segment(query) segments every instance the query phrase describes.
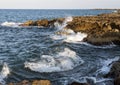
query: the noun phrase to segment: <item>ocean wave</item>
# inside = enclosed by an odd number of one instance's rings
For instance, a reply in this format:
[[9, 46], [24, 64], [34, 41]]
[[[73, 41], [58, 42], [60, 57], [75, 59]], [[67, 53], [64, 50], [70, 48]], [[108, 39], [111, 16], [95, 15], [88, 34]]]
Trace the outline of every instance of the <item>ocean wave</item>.
[[1, 26], [12, 27], [17, 27], [21, 24], [23, 23], [10, 22], [6, 22], [8, 21], [1, 23]]
[[33, 71], [40, 72], [53, 72], [66, 71], [71, 70], [75, 67], [83, 63], [84, 62], [80, 57], [75, 54], [77, 53], [67, 48], [65, 48], [64, 51], [59, 53], [52, 56], [48, 55], [45, 55], [41, 56], [41, 60], [38, 62], [27, 62], [27, 60], [24, 64], [26, 69], [27, 68], [28, 68]]
[[80, 43], [82, 41], [84, 41], [82, 40], [88, 36], [86, 35], [88, 34], [79, 32], [75, 33], [73, 30], [69, 29], [64, 29], [60, 31], [55, 33], [54, 35], [51, 35], [51, 38], [54, 40], [62, 40], [63, 42], [76, 43]]
[[87, 37], [87, 34], [79, 32], [71, 35], [67, 35], [65, 40], [63, 41], [68, 42], [77, 43], [83, 41], [84, 38]]
[[72, 21], [73, 19], [70, 15], [68, 18], [67, 16], [62, 24], [60, 24], [59, 22], [55, 22], [54, 24], [56, 29], [57, 27], [57, 30], [61, 30], [65, 28], [67, 25], [67, 23]]
[[5, 83], [4, 79], [7, 78], [8, 74], [10, 74], [10, 71], [8, 66], [5, 62], [2, 69], [2, 71], [0, 73], [0, 82], [1, 84], [5, 84]]
[[102, 74], [107, 74], [109, 72], [112, 65], [112, 62], [119, 60], [119, 57], [116, 57], [112, 59], [102, 60], [101, 65], [102, 63], [102, 69], [101, 67], [98, 71], [97, 69], [97, 74], [104, 73]]

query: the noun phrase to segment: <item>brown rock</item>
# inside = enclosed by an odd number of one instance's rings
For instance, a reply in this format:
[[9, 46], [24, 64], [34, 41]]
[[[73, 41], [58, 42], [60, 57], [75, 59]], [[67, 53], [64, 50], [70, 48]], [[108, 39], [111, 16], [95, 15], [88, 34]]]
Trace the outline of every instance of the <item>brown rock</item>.
[[32, 82], [32, 85], [51, 85], [51, 82], [48, 80], [36, 80]]
[[[66, 27], [64, 28], [67, 29], [71, 29], [75, 32], [80, 32], [87, 33], [88, 35], [86, 39], [83, 40], [85, 41], [95, 45], [107, 45], [113, 43], [119, 45], [120, 45], [120, 14], [118, 13], [111, 13], [109, 14], [102, 14], [95, 16], [87, 16], [73, 17], [73, 18], [72, 22], [68, 22]], [[46, 19], [35, 21], [28, 21], [21, 25], [22, 26], [42, 26], [47, 28], [52, 27], [52, 28], [55, 27], [54, 23], [57, 22], [61, 24], [63, 23], [65, 19], [63, 18], [57, 18], [59, 19], [47, 20]], [[66, 32], [62, 32], [61, 34], [66, 34]], [[56, 32], [59, 34], [60, 34], [60, 32]]]
[[14, 85], [14, 83], [10, 83], [7, 85]]
[[30, 20], [20, 25], [21, 26], [33, 26], [35, 24], [34, 21]]
[[48, 27], [48, 20], [45, 19], [41, 20], [35, 21], [35, 25], [38, 26]]
[[30, 82], [28, 80], [24, 80], [20, 83], [23, 85], [30, 85]]

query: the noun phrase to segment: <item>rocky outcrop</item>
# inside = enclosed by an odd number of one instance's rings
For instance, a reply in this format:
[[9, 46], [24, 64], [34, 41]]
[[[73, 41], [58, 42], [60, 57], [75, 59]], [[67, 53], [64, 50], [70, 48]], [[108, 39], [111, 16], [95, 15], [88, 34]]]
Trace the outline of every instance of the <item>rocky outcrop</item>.
[[[117, 13], [103, 14], [102, 14], [95, 16], [87, 16], [73, 17], [73, 20], [72, 21], [67, 23], [67, 26], [63, 29], [71, 29], [75, 32], [83, 32], [88, 34], [88, 36], [83, 40], [86, 42], [88, 42], [95, 45], [107, 45], [113, 43], [119, 45], [120, 45], [120, 15], [118, 11]], [[55, 27], [55, 23], [58, 22], [60, 24], [64, 23], [65, 18], [57, 18], [59, 19], [48, 20], [44, 19], [42, 20], [32, 21], [28, 21], [23, 24], [20, 25], [23, 26], [39, 26], [48, 28], [52, 27], [53, 28]]]
[[105, 76], [108, 77], [116, 78], [120, 77], [120, 61], [115, 61], [117, 62], [113, 62], [112, 66], [110, 70], [110, 72]]
[[109, 73], [106, 75], [105, 76], [105, 77], [109, 77], [114, 78], [114, 85], [120, 85], [120, 60], [118, 61], [116, 61], [112, 63], [112, 66]]
[[119, 22], [120, 18], [120, 14], [116, 13], [112, 13], [110, 14], [103, 14], [95, 16], [91, 16], [79, 17], [74, 17], [72, 22], [69, 23], [66, 28], [74, 30], [76, 32], [83, 32], [88, 34], [87, 38], [84, 39], [84, 41], [88, 42], [95, 45], [104, 45], [108, 44], [106, 45], [113, 43], [119, 45], [120, 45], [120, 20]]
[[27, 21], [20, 25], [21, 26], [40, 26], [42, 29], [42, 27], [46, 28], [55, 27], [54, 23], [57, 22], [61, 24], [62, 22], [63, 24], [64, 19], [62, 18], [58, 18], [60, 19], [56, 19], [50, 20], [44, 19], [35, 21], [31, 20]]
[[34, 80], [32, 81], [24, 80], [18, 83], [10, 83], [7, 85], [52, 85], [50, 81], [48, 80]]

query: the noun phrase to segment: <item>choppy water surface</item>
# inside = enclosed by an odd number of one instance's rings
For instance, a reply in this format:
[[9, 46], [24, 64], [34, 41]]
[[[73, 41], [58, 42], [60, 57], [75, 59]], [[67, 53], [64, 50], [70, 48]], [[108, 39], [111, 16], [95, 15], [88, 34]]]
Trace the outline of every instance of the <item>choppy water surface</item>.
[[107, 46], [94, 46], [84, 42], [82, 42], [82, 39], [88, 35], [86, 34], [80, 33], [74, 34], [74, 32], [70, 33], [72, 34], [68, 36], [59, 36], [54, 34], [58, 29], [53, 28], [49, 29], [41, 29], [34, 27], [28, 28], [22, 27], [18, 27], [16, 23], [21, 23], [25, 21], [30, 19], [34, 20], [46, 18], [49, 19], [60, 17], [75, 16], [94, 15], [102, 13], [108, 13], [113, 11], [111, 10], [0, 10], [0, 64], [0, 82], [4, 83], [7, 82], [16, 82], [25, 79], [31, 80], [32, 79], [48, 79], [52, 81], [53, 85], [68, 85], [66, 84], [73, 82], [71, 81], [86, 82], [86, 80], [88, 80], [92, 81], [97, 85], [113, 85], [112, 83], [112, 79], [106, 79], [102, 76], [108, 72], [110, 68], [109, 64], [113, 61], [115, 61], [119, 59], [120, 55], [120, 47], [118, 46], [113, 45]]

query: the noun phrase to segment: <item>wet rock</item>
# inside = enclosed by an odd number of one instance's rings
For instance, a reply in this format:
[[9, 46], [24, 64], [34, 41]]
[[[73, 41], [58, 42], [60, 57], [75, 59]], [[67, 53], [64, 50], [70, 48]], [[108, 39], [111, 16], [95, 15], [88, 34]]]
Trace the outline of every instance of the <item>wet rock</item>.
[[48, 27], [48, 23], [49, 25], [48, 20], [44, 19], [42, 20], [35, 21], [35, 26], [39, 26]]
[[74, 82], [68, 85], [89, 85], [91, 84], [85, 83]]
[[114, 85], [120, 85], [120, 77], [119, 77], [114, 80]]
[[117, 62], [113, 62], [112, 66], [110, 70], [110, 72], [105, 76], [108, 77], [116, 78], [120, 77], [120, 61], [115, 61]]
[[35, 22], [34, 24], [34, 21], [30, 20], [20, 25], [21, 26], [34, 26]]
[[23, 85], [30, 85], [30, 82], [28, 80], [24, 80], [20, 83]]
[[27, 80], [24, 80], [18, 83], [10, 83], [7, 85], [52, 85], [50, 81], [48, 80], [33, 80], [32, 82]]
[[51, 82], [48, 80], [36, 80], [32, 82], [32, 85], [51, 85]]

